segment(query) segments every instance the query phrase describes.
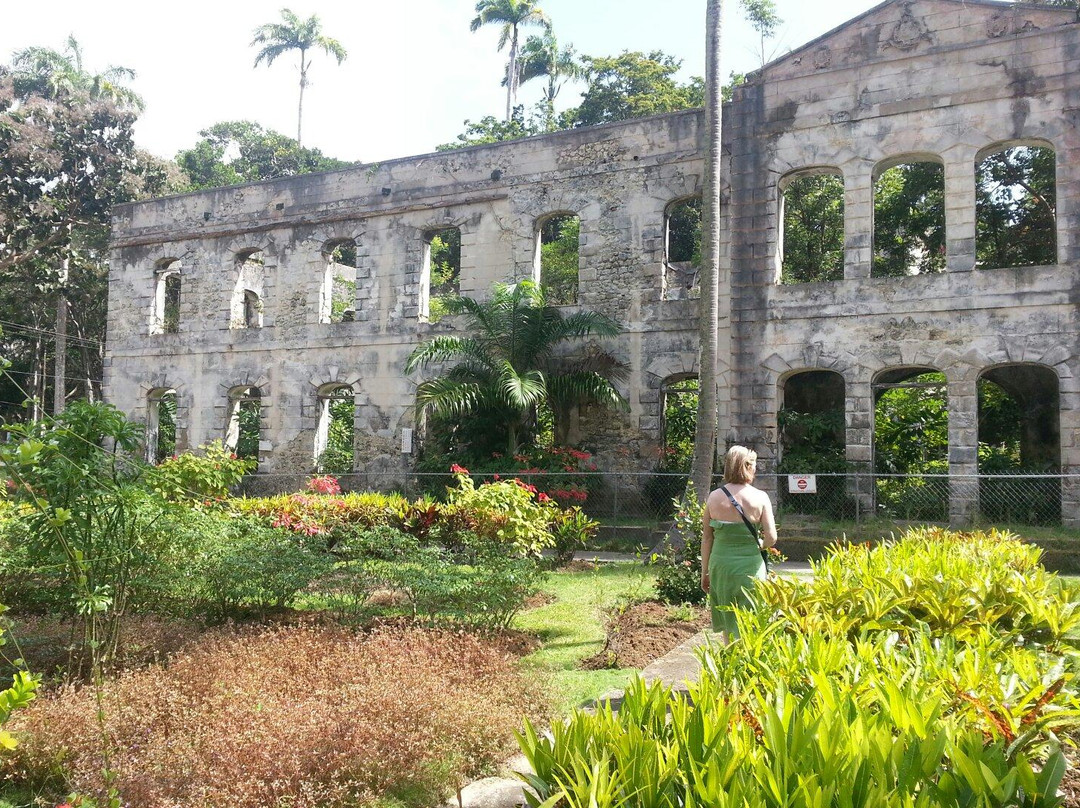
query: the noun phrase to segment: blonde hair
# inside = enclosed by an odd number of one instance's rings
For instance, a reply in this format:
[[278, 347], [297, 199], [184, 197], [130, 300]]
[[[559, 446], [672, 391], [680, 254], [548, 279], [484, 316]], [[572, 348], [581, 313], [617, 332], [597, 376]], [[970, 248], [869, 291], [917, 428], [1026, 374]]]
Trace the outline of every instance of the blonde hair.
[[757, 462], [757, 453], [743, 446], [735, 445], [729, 448], [725, 456], [723, 477], [725, 484], [749, 484], [753, 478], [753, 472], [750, 467]]

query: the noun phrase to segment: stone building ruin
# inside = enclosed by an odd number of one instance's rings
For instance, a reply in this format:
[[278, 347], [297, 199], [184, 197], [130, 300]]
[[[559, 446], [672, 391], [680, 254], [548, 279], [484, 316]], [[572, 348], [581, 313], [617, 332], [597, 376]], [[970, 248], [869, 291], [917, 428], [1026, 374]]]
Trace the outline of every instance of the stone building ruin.
[[[778, 460], [777, 414], [787, 392], [797, 397], [801, 374], [814, 373], [845, 406], [845, 458], [856, 467], [872, 468], [875, 400], [881, 391], [929, 373], [943, 374], [949, 418], [948, 470], [957, 477], [977, 473], [977, 384], [985, 377], [1012, 388], [1038, 416], [1029, 432], [1063, 474], [1080, 474], [1080, 356], [1077, 321], [1080, 269], [1080, 28], [1074, 10], [979, 0], [890, 0], [752, 74], [725, 108], [720, 341], [720, 438], [756, 446], [766, 471]], [[632, 368], [626, 387], [629, 415], [580, 418], [580, 438], [599, 453], [604, 468], [648, 471], [656, 465], [666, 385], [698, 373], [697, 303], [684, 257], [666, 254], [672, 207], [700, 195], [705, 133], [701, 111], [687, 111], [456, 151], [120, 206], [113, 223], [105, 390], [107, 399], [147, 425], [151, 444], [161, 397], [175, 395], [178, 448], [235, 436], [240, 408], [258, 408], [260, 471], [298, 472], [312, 469], [330, 394], [353, 391], [357, 469], [376, 474], [402, 473], [410, 461], [402, 452], [402, 430], [412, 428], [415, 379], [403, 375], [404, 360], [420, 340], [455, 328], [452, 321], [429, 322], [431, 234], [454, 229], [460, 234], [460, 292], [482, 296], [495, 281], [537, 277], [542, 227], [554, 216], [576, 216], [580, 223], [577, 305], [606, 313], [627, 326], [612, 348]], [[1020, 145], [1051, 150], [1055, 162], [1056, 196], [1049, 264], [988, 269], [976, 266], [976, 169], [983, 156]], [[944, 184], [944, 272], [874, 277], [874, 181], [900, 163], [935, 163]], [[834, 280], [781, 284], [783, 195], [799, 178], [821, 174], [842, 179], [843, 231]], [[1066, 524], [1080, 525], [1080, 493], [1066, 480], [1061, 507]], [[975, 505], [958, 487], [950, 503], [952, 519], [963, 520]]]

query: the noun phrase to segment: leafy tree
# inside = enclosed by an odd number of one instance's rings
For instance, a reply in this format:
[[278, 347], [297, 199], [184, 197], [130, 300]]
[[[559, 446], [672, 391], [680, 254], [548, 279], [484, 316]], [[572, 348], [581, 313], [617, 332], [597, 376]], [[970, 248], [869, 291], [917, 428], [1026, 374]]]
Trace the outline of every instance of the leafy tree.
[[760, 35], [760, 57], [762, 66], [768, 61], [765, 48], [766, 41], [774, 36], [777, 28], [784, 22], [776, 12], [774, 0], [740, 0], [745, 17], [755, 31]]
[[448, 151], [466, 147], [515, 140], [537, 134], [538, 130], [533, 125], [525, 123], [522, 107], [516, 107], [509, 121], [503, 121], [491, 116], [486, 116], [478, 122], [465, 121], [465, 131], [457, 136], [457, 141], [436, 146], [436, 151]]
[[674, 78], [681, 66], [681, 60], [657, 50], [647, 53], [625, 51], [616, 57], [583, 57], [585, 78], [587, 86], [579, 106], [564, 113], [560, 121], [563, 128], [592, 125], [702, 106], [704, 102], [704, 82], [699, 78], [692, 78], [688, 84], [681, 84]]
[[575, 304], [578, 298], [579, 270], [580, 219], [576, 216], [555, 216], [546, 222], [541, 231], [541, 283], [544, 287], [548, 302], [555, 305]]
[[874, 250], [872, 274], [876, 277], [901, 277], [913, 274], [937, 273], [944, 270], [946, 262], [944, 184], [944, 167], [935, 163], [915, 163], [893, 167], [882, 173], [875, 185], [874, 208]]
[[305, 88], [309, 85], [308, 72], [311, 64], [307, 51], [316, 47], [336, 59], [339, 66], [347, 57], [347, 52], [340, 42], [323, 34], [321, 22], [315, 14], [304, 21], [286, 7], [281, 10], [282, 22], [264, 24], [255, 29], [251, 47], [261, 46], [254, 63], [255, 68], [264, 60], [269, 68], [280, 55], [295, 50], [299, 52], [300, 83], [298, 109], [297, 141], [298, 147], [302, 142], [302, 108]]
[[1055, 155], [1052, 149], [1033, 147], [1015, 147], [989, 155], [976, 169], [976, 242], [977, 264], [978, 268], [990, 268], [1057, 264]]
[[350, 163], [325, 156], [320, 150], [302, 147], [299, 142], [251, 121], [234, 121], [218, 123], [199, 132], [201, 139], [193, 148], [178, 153], [176, 160], [188, 178], [192, 189], [213, 188], [349, 167]]
[[82, 48], [74, 36], [69, 36], [63, 51], [37, 46], [17, 51], [12, 57], [12, 73], [16, 95], [21, 98], [37, 96], [54, 100], [79, 97], [99, 101], [110, 101], [120, 107], [141, 111], [145, 106], [141, 97], [123, 83], [135, 79], [135, 72], [129, 68], [112, 66], [101, 73], [91, 73], [84, 69]]
[[699, 379], [689, 378], [672, 384], [667, 387], [664, 402], [664, 452], [659, 465], [659, 470], [667, 472], [689, 472], [692, 460], [698, 405]]
[[547, 84], [541, 104], [545, 131], [550, 132], [556, 130], [555, 101], [564, 85], [571, 80], [580, 78], [585, 74], [572, 44], [561, 49], [553, 32], [550, 28], [541, 35], [528, 37], [522, 50], [519, 64], [520, 68], [520, 82], [525, 83], [535, 79], [546, 78]]
[[944, 375], [939, 373], [925, 373], [908, 380], [912, 386], [901, 386], [888, 389], [879, 396], [875, 412], [875, 464], [877, 472], [896, 474], [940, 473], [947, 470], [948, 454], [948, 415]]
[[320, 473], [337, 474], [348, 474], [354, 471], [354, 431], [355, 401], [353, 391], [347, 389], [338, 392], [329, 404], [329, 413], [330, 419], [326, 448], [318, 459], [317, 468]]
[[431, 238], [429, 320], [435, 322], [445, 314], [445, 301], [456, 297], [460, 292], [461, 233], [459, 228], [448, 228], [437, 233]]
[[782, 282], [786, 284], [837, 280], [843, 277], [844, 255], [844, 194], [843, 179], [836, 175], [815, 175], [797, 178], [790, 183], [784, 193], [784, 236], [782, 270]]
[[497, 48], [500, 52], [508, 44], [510, 45], [506, 84], [507, 88], [506, 122], [512, 121], [520, 78], [520, 71], [518, 65], [520, 27], [541, 25], [550, 29], [550, 22], [543, 10], [532, 0], [478, 0], [475, 8], [476, 16], [470, 24], [470, 31], [475, 32], [485, 25], [500, 25], [500, 35]]
[[469, 336], [439, 335], [416, 347], [406, 363], [407, 374], [429, 366], [457, 362], [438, 376], [423, 382], [417, 388], [417, 413], [445, 417], [456, 424], [482, 418], [497, 430], [510, 454], [514, 454], [541, 406], [547, 406], [555, 416], [557, 440], [565, 429], [566, 417], [573, 406], [588, 403], [625, 407], [625, 401], [611, 382], [622, 366], [611, 355], [597, 349], [576, 358], [563, 354], [567, 342], [593, 337], [616, 336], [621, 330], [619, 324], [596, 312], [578, 312], [567, 317], [548, 304], [543, 288], [524, 280], [514, 285], [496, 284], [488, 301], [459, 296], [446, 301], [447, 313], [465, 315]]

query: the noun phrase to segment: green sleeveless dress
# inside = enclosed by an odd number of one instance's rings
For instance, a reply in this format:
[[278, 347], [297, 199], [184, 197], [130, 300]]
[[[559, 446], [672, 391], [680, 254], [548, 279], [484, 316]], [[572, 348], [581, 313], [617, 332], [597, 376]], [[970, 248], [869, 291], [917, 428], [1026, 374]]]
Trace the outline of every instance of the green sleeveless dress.
[[750, 606], [745, 590], [752, 587], [752, 579], [767, 579], [767, 570], [756, 541], [744, 523], [730, 523], [717, 520], [709, 520], [713, 529], [714, 539], [708, 562], [710, 581], [709, 602], [713, 631], [726, 631], [732, 637], [738, 636], [734, 613], [729, 609], [733, 605]]

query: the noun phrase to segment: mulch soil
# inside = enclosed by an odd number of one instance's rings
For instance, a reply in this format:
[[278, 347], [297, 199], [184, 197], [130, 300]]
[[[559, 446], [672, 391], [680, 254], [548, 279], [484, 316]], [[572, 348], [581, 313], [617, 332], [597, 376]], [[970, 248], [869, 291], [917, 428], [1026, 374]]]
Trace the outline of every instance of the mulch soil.
[[1080, 752], [1075, 749], [1065, 748], [1065, 753], [1069, 767], [1059, 787], [1060, 794], [1063, 799], [1062, 808], [1080, 808]]
[[599, 653], [583, 661], [580, 667], [593, 670], [611, 668], [642, 668], [666, 654], [706, 627], [709, 622], [707, 609], [699, 607], [693, 609], [694, 619], [690, 621], [676, 617], [677, 611], [682, 612], [686, 607], [674, 607], [653, 601], [636, 604], [626, 609], [617, 611], [610, 616], [605, 646]]

